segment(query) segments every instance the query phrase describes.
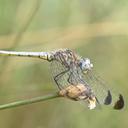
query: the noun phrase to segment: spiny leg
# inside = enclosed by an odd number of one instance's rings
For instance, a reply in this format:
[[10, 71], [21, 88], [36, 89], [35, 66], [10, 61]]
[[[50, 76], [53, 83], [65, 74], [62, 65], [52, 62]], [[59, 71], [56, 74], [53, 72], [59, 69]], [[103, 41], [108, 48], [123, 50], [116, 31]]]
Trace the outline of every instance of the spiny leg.
[[[77, 71], [72, 71], [74, 70], [70, 71], [70, 72], [68, 80], [69, 83], [71, 84], [84, 83], [85, 83], [80, 73], [79, 74], [78, 69], [76, 69]], [[78, 80], [74, 82], [73, 83], [74, 80]]]
[[55, 76], [54, 79], [59, 89], [62, 89], [62, 86], [61, 88], [58, 82], [58, 81], [63, 75], [69, 71], [69, 69], [68, 69], [64, 71]]
[[74, 83], [72, 81], [72, 77], [73, 73], [71, 71], [67, 80], [69, 83], [73, 85]]

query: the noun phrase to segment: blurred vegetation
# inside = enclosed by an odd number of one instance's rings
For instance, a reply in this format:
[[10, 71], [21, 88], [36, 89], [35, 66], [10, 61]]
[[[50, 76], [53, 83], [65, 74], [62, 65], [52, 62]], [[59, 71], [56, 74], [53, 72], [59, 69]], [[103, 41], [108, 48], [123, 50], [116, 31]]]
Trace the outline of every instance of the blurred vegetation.
[[[14, 49], [20, 51], [48, 51], [60, 48], [71, 48], [83, 56], [88, 57], [93, 61], [94, 67], [105, 80], [109, 82], [111, 86], [124, 94], [126, 102], [128, 97], [127, 92], [128, 88], [127, 83], [128, 69], [127, 71], [128, 55], [128, 26], [127, 22], [128, 18], [127, 16], [128, 0], [109, 0], [105, 1], [99, 0], [53, 0], [0, 0], [0, 49]], [[127, 119], [128, 112], [126, 104], [124, 111], [117, 111], [113, 110], [109, 107], [98, 110], [94, 110], [90, 111], [86, 109], [84, 105], [65, 99], [55, 99], [53, 100], [12, 109], [0, 111], [0, 127], [3, 128], [72, 128], [84, 128], [86, 127], [91, 128], [95, 127], [96, 128], [102, 127], [103, 128], [127, 128], [128, 124]], [[50, 66], [48, 63], [37, 59], [23, 58], [13, 57], [7, 58], [6, 67], [2, 68], [4, 57], [0, 57], [0, 70], [3, 70], [0, 76], [0, 104], [6, 103], [22, 99], [43, 95], [57, 90], [57, 88], [52, 80], [49, 68]]]

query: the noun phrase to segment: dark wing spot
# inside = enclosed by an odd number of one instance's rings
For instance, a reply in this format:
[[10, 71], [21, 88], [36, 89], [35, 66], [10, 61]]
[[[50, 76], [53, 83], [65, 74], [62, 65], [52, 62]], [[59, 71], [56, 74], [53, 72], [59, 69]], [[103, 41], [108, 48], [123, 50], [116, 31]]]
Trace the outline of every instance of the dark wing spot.
[[108, 90], [108, 93], [106, 98], [105, 99], [104, 104], [107, 105], [111, 104], [112, 100], [112, 96], [110, 92], [110, 90]]
[[118, 101], [115, 103], [114, 108], [115, 109], [119, 110], [123, 108], [124, 106], [124, 99], [122, 95], [120, 93]]

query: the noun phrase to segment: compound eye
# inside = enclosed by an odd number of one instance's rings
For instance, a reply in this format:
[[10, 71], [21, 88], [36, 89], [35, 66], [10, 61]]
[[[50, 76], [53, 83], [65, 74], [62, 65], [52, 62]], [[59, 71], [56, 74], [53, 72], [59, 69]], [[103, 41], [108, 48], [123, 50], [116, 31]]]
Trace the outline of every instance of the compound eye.
[[93, 64], [91, 64], [90, 59], [86, 58], [82, 59], [80, 62], [80, 66], [83, 71], [85, 71], [90, 70], [93, 66]]
[[86, 63], [84, 59], [83, 58], [80, 62], [80, 67], [82, 70], [86, 70]]

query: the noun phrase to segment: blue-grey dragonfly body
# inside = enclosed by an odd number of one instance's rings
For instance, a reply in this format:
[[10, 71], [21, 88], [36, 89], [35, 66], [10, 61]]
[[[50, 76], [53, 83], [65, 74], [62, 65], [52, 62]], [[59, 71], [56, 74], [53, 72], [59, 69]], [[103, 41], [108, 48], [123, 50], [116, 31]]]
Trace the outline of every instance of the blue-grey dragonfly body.
[[63, 96], [67, 97], [73, 100], [79, 100], [86, 101], [88, 102], [88, 106], [90, 109], [94, 109], [95, 108], [97, 104], [103, 104], [108, 105], [112, 104], [114, 109], [122, 109], [124, 106], [124, 100], [122, 95], [120, 93], [114, 101], [114, 95], [110, 92], [112, 91], [106, 87], [105, 86], [102, 80], [101, 81], [98, 77], [97, 78], [93, 72], [93, 65], [88, 58], [83, 58], [81, 57], [73, 51], [68, 49], [60, 49], [55, 51], [49, 52], [20, 52], [8, 51], [4, 51], [0, 50], [0, 55], [20, 56], [27, 57], [34, 57], [46, 60], [50, 62], [51, 62], [51, 66], [52, 74], [56, 84], [60, 90], [60, 95]]

